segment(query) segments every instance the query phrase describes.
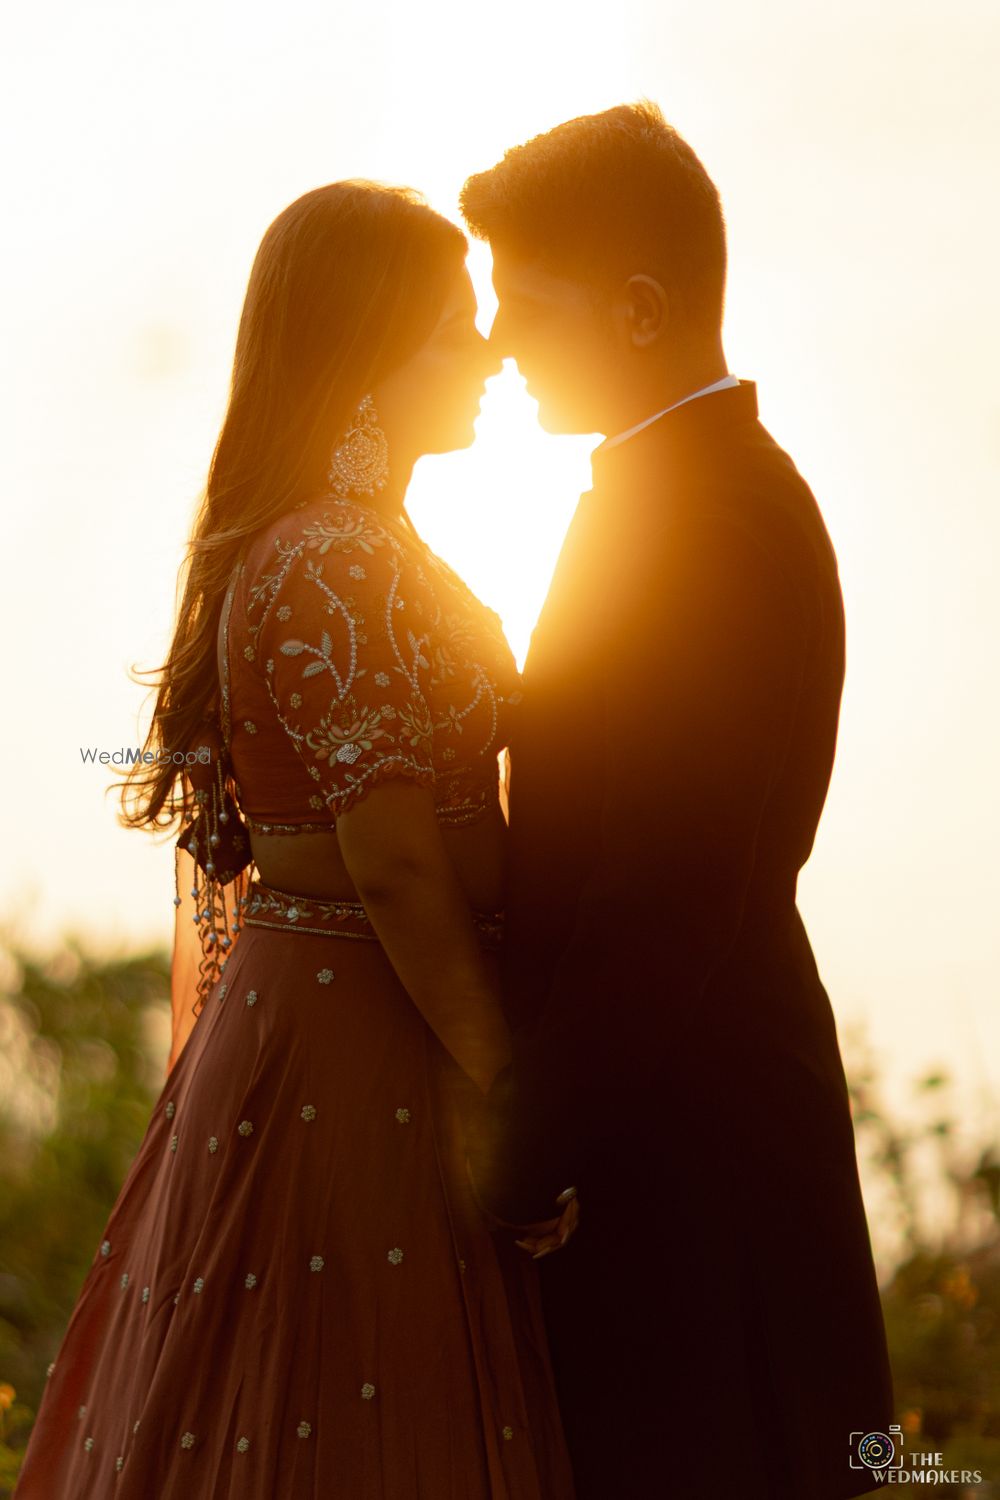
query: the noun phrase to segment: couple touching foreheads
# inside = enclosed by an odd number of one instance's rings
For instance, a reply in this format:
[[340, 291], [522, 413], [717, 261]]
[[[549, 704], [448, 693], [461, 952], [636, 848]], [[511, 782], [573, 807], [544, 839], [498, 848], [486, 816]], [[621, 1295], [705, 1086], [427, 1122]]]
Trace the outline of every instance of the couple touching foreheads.
[[[478, 331], [465, 234], [411, 191], [351, 179], [305, 193], [272, 223], [255, 259], [239, 331], [232, 390], [193, 537], [182, 603], [150, 730], [149, 748], [210, 744], [208, 770], [162, 762], [130, 777], [133, 826], [179, 826], [174, 1048], [166, 1084], [114, 1208], [50, 1375], [18, 1497], [191, 1495], [300, 1500], [645, 1500], [713, 1494], [748, 1500], [840, 1500], [874, 1487], [856, 1435], [889, 1430], [893, 1391], [835, 1020], [795, 900], [832, 774], [845, 660], [843, 606], [834, 551], [810, 488], [759, 420], [755, 383], [730, 374], [721, 342], [727, 243], [719, 194], [695, 153], [648, 100], [561, 123], [465, 182], [461, 213], [491, 250], [498, 311], [488, 339]], [[498, 617], [422, 539], [404, 508], [418, 457], [470, 446], [485, 380], [515, 359], [549, 433], [603, 434], [519, 674]], [[527, 471], [519, 481], [539, 508], [545, 488]], [[198, 936], [189, 990], [180, 955]], [[519, 537], [526, 564], [535, 548], [529, 517]]]

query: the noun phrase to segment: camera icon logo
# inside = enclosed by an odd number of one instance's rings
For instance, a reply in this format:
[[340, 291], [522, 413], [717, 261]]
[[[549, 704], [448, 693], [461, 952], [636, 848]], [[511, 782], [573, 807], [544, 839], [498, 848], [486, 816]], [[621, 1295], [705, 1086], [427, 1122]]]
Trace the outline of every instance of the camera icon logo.
[[857, 1469], [866, 1467], [875, 1471], [903, 1467], [903, 1437], [901, 1427], [891, 1423], [887, 1432], [877, 1430], [866, 1432], [858, 1431], [850, 1433], [850, 1467]]

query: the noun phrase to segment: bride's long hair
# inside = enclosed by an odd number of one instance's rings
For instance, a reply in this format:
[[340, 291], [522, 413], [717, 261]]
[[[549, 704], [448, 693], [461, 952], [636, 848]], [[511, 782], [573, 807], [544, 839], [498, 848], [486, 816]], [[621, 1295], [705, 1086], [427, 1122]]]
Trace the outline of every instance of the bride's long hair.
[[461, 229], [436, 211], [414, 190], [354, 178], [314, 189], [291, 203], [267, 229], [253, 263], [238, 331], [229, 402], [178, 578], [175, 598], [183, 591], [167, 661], [151, 672], [131, 673], [133, 680], [159, 676], [155, 707], [143, 750], [154, 758], [135, 761], [122, 781], [120, 824], [129, 827], [173, 828], [189, 808], [182, 767], [169, 754], [198, 747], [200, 730], [217, 700], [216, 634], [225, 590], [236, 562], [258, 530], [303, 500], [325, 492], [330, 455], [362, 397], [377, 381], [417, 350], [432, 332], [469, 245]]

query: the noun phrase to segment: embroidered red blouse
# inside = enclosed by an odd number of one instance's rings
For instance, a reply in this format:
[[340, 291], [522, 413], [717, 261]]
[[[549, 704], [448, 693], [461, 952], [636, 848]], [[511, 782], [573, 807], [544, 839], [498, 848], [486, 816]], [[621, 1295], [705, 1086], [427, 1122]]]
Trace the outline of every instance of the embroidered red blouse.
[[281, 517], [262, 531], [235, 573], [220, 621], [220, 666], [223, 730], [229, 748], [240, 810], [251, 831], [264, 833], [326, 828], [381, 780], [399, 774], [434, 788], [439, 823], [453, 825], [474, 822], [500, 800], [498, 755], [508, 743], [509, 713], [521, 699], [520, 676], [499, 619], [408, 526], [367, 504], [325, 496]]

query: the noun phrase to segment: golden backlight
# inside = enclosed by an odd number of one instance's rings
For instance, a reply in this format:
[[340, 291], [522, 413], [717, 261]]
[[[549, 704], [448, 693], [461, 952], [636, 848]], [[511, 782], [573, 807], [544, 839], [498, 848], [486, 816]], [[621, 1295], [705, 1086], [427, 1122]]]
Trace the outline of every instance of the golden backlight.
[[[5, 162], [5, 426], [0, 479], [7, 504], [6, 824], [6, 910], [44, 948], [70, 925], [97, 943], [168, 941], [173, 917], [170, 847], [118, 827], [103, 773], [81, 763], [79, 746], [132, 746], [151, 705], [127, 673], [162, 661], [169, 635], [176, 573], [224, 409], [237, 321], [253, 254], [272, 217], [308, 188], [351, 175], [413, 185], [453, 218], [463, 178], [554, 123], [647, 93], [696, 148], [723, 195], [730, 254], [725, 346], [731, 373], [757, 382], [762, 420], [814, 488], [839, 557], [847, 614], [847, 671], [836, 765], [815, 848], [799, 882], [800, 905], [839, 1020], [864, 1019], [901, 1097], [921, 1066], [953, 1066], [971, 1117], [994, 1113], [1000, 1063], [996, 854], [1000, 733], [997, 699], [1000, 411], [994, 371], [1000, 324], [995, 287], [1000, 208], [995, 194], [1000, 13], [992, 0], [943, 9], [900, 0], [827, 6], [664, 0], [566, 6], [518, 0], [499, 8], [377, 0], [365, 7], [177, 2], [168, 12], [111, 0], [95, 8], [43, 1], [11, 11], [3, 102], [17, 147]], [[590, 483], [589, 453], [603, 434], [556, 438], [541, 431], [517, 370], [510, 364], [486, 389], [475, 448], [418, 462], [407, 507], [424, 537], [500, 615], [520, 666], [573, 508]], [[489, 252], [475, 242], [468, 257], [486, 331], [493, 315]]]

